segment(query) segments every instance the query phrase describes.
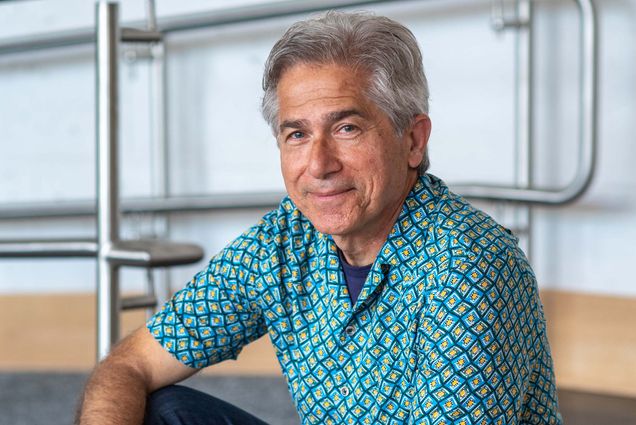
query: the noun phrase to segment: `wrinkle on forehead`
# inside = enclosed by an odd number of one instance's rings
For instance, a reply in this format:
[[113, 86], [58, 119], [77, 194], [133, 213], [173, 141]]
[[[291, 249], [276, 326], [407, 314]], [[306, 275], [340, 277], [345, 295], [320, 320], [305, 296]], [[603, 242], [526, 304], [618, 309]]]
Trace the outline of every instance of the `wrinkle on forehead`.
[[292, 129], [305, 130], [317, 127], [325, 128], [334, 123], [333, 119], [346, 111], [356, 111], [361, 120], [357, 123], [368, 130], [377, 127], [382, 122], [386, 121], [390, 122], [388, 115], [368, 97], [365, 87], [368, 82], [368, 73], [358, 72], [354, 69], [335, 64], [324, 65], [306, 64], [299, 64], [284, 72], [277, 88], [277, 94], [279, 105], [276, 130], [276, 137], [282, 133], [284, 129]]
[[[366, 73], [362, 73], [350, 68], [334, 64], [325, 65], [309, 64], [299, 64], [285, 71], [280, 80], [277, 89], [279, 101], [284, 97], [288, 100], [292, 97], [309, 101], [313, 98], [317, 98], [330, 99], [334, 101], [348, 97], [357, 98], [362, 95], [364, 98], [364, 86], [361, 82], [366, 81], [367, 77]], [[323, 77], [325, 70], [330, 70], [334, 74], [344, 78], [335, 78], [329, 81], [329, 85], [316, 86], [312, 84], [316, 76]], [[303, 106], [304, 102], [293, 104], [291, 106]], [[325, 78], [319, 78], [324, 84]]]

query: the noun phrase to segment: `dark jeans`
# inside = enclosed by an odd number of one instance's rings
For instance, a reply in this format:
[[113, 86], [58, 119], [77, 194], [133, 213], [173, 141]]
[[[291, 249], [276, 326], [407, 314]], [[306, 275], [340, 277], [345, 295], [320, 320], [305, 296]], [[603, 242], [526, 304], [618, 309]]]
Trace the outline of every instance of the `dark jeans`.
[[187, 387], [173, 385], [161, 389], [149, 395], [147, 403], [144, 425], [246, 425], [267, 425], [266, 423], [237, 407], [231, 404], [199, 391]]

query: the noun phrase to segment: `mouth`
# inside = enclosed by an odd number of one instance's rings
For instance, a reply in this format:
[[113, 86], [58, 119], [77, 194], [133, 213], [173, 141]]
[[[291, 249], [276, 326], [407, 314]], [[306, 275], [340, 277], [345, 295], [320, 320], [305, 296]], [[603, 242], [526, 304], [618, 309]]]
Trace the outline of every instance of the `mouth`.
[[327, 201], [335, 199], [353, 190], [351, 187], [347, 189], [341, 189], [325, 191], [310, 191], [306, 193], [310, 196], [318, 200]]

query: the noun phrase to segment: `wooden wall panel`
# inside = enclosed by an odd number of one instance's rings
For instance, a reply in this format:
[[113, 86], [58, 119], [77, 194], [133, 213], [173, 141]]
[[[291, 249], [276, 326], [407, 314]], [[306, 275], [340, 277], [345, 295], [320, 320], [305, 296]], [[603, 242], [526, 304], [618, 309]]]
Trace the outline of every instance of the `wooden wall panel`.
[[[37, 370], [86, 371], [93, 367], [95, 360], [95, 330], [96, 326], [95, 297], [91, 295], [18, 295], [0, 296], [0, 370]], [[205, 373], [220, 374], [280, 375], [280, 369], [268, 337], [264, 337], [244, 349], [238, 361], [230, 361], [208, 368]], [[122, 315], [122, 334], [126, 334], [142, 325], [145, 320], [145, 311], [129, 311]]]
[[567, 292], [545, 291], [541, 294], [548, 325], [548, 334], [551, 346], [557, 379], [557, 385], [564, 388], [636, 397], [636, 299]]

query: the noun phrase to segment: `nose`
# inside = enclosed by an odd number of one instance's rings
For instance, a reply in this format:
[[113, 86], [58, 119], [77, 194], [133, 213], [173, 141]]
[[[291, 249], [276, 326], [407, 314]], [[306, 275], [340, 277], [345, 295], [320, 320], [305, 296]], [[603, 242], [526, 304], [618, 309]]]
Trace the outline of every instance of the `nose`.
[[317, 137], [312, 143], [309, 160], [308, 171], [311, 176], [318, 179], [326, 179], [332, 174], [337, 173], [343, 167], [338, 157], [338, 150], [333, 141], [326, 137]]

